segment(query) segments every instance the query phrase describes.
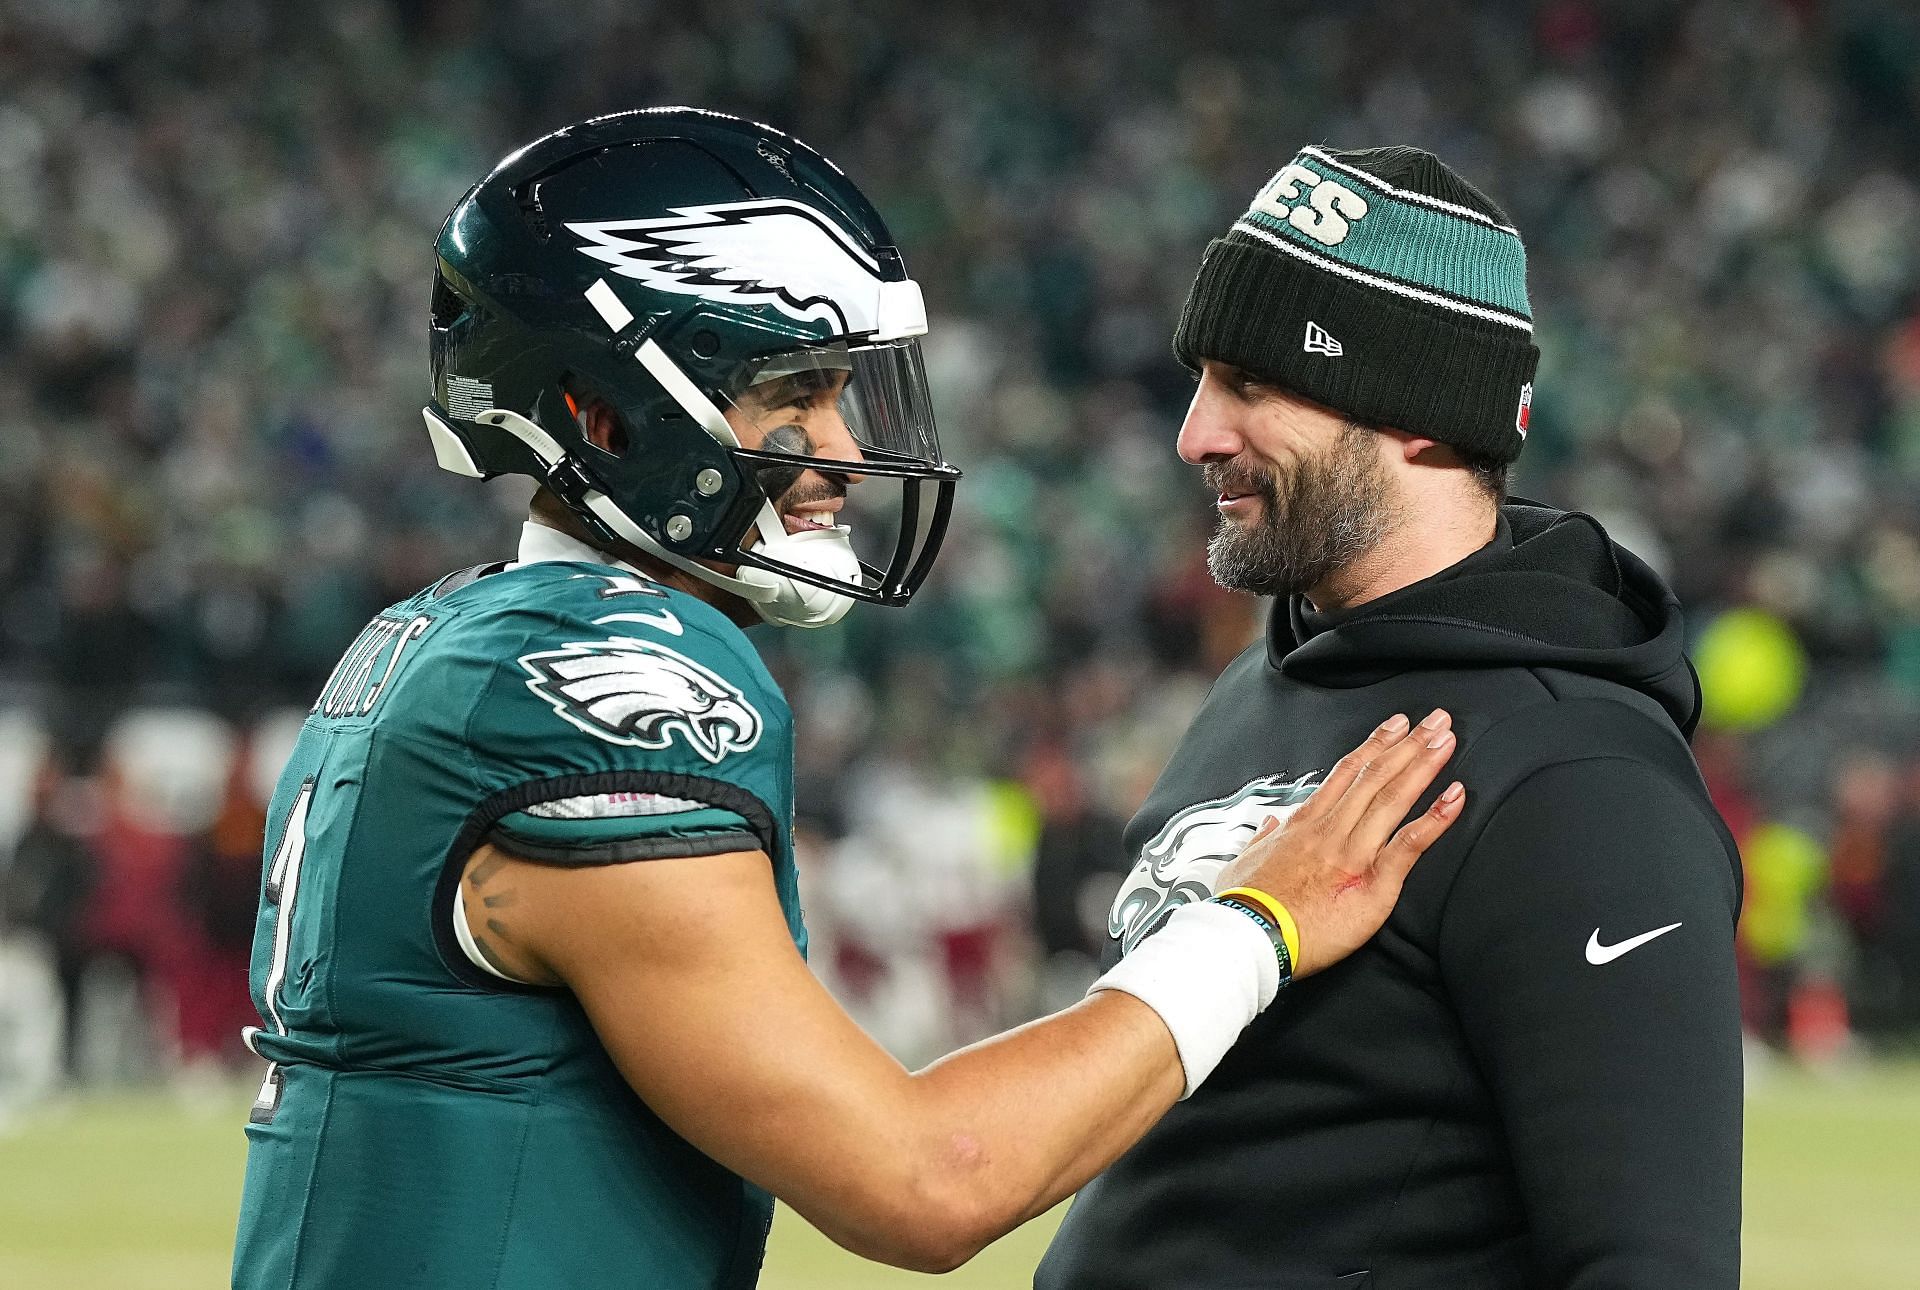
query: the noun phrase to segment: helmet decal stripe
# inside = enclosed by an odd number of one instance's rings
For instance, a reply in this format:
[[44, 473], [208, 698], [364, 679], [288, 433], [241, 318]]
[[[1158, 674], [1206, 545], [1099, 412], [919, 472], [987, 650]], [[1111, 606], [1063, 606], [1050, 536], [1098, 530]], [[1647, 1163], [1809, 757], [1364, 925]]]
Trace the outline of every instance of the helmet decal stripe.
[[591, 303], [612, 332], [617, 334], [633, 321], [634, 315], [618, 297], [604, 278], [598, 278], [585, 292], [585, 298]]

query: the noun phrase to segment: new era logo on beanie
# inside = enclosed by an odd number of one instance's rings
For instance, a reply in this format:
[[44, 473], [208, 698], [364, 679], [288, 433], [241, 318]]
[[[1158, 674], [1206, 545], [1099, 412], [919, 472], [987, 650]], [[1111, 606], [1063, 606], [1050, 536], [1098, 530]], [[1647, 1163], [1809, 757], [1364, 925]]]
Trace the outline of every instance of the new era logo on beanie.
[[1430, 154], [1407, 146], [1346, 151], [1308, 146], [1265, 185], [1230, 231], [1209, 245], [1176, 331], [1175, 351], [1189, 368], [1208, 358], [1225, 361], [1368, 424], [1390, 426], [1502, 461], [1517, 457], [1525, 435], [1525, 418], [1515, 418], [1514, 391], [1531, 382], [1537, 362], [1521, 240], [1496, 204]]
[[1306, 325], [1306, 329], [1303, 346], [1305, 352], [1317, 353], [1332, 357], [1343, 357], [1344, 351], [1342, 344], [1317, 323], [1309, 320]]

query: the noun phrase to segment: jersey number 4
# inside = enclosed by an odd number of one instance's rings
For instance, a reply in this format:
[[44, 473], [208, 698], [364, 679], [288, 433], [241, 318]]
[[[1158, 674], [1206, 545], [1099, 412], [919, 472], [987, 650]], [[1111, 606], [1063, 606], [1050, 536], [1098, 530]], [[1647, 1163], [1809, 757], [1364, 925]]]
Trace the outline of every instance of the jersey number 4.
[[[290, 809], [267, 873], [266, 902], [277, 909], [269, 970], [263, 993], [265, 1018], [277, 1034], [288, 1034], [283, 1011], [290, 942], [307, 839], [307, 820], [315, 782], [310, 776], [301, 785]], [[283, 1077], [278, 1064], [271, 1062], [248, 1119], [251, 1123], [270, 1124], [278, 1105]], [[250, 1046], [258, 1028], [249, 1028], [247, 1038]]]

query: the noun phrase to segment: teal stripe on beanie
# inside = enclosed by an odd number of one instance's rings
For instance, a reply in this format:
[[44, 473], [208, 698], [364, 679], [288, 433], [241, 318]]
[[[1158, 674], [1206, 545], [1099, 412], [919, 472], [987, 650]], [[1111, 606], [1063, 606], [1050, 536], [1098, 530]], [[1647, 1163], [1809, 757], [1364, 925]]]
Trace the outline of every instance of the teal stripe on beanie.
[[[1345, 221], [1345, 234], [1332, 244], [1308, 234], [1278, 214], [1278, 209], [1292, 210], [1313, 199], [1310, 189], [1294, 184], [1298, 198], [1292, 202], [1256, 201], [1244, 218], [1308, 251], [1348, 265], [1531, 319], [1526, 287], [1524, 249], [1517, 234], [1400, 198], [1384, 185], [1369, 184], [1303, 151], [1290, 163], [1349, 190], [1366, 203], [1366, 215]], [[1282, 170], [1261, 194], [1269, 194], [1287, 171]]]

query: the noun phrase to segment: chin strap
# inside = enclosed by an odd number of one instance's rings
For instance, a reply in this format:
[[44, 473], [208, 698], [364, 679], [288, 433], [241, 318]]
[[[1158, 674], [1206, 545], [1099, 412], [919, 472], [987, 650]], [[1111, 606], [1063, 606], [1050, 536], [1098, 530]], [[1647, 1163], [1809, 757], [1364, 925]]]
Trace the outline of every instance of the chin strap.
[[[863, 572], [846, 530], [839, 527], [786, 532], [770, 502], [764, 508], [758, 525], [763, 537], [756, 550], [784, 564], [839, 581], [856, 582]], [[767, 600], [749, 598], [762, 619], [774, 624], [808, 628], [827, 626], [839, 621], [855, 603], [852, 597], [763, 568], [743, 564], [735, 579], [769, 592]], [[765, 535], [771, 526], [774, 536], [769, 540]]]
[[[806, 628], [824, 627], [839, 621], [852, 606], [854, 598], [763, 568], [742, 564], [733, 575], [667, 549], [635, 523], [604, 493], [590, 488], [581, 493], [582, 504], [611, 532], [649, 555], [749, 602], [764, 621], [776, 625]], [[857, 582], [861, 567], [844, 528], [810, 529], [793, 535], [787, 532], [771, 502], [764, 502], [757, 522], [760, 538], [755, 550], [765, 557], [839, 581]], [[546, 430], [519, 413], [496, 408], [476, 414], [473, 421], [505, 430], [519, 439], [551, 469], [568, 460], [562, 446]]]

